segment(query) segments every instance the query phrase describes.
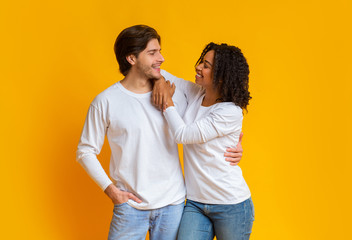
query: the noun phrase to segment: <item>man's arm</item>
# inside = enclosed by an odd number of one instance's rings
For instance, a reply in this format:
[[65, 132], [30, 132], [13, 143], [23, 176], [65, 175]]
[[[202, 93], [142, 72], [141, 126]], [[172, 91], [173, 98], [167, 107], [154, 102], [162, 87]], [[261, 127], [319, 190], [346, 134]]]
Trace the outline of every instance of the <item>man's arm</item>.
[[137, 202], [143, 202], [136, 197], [131, 193], [121, 191], [114, 186], [97, 158], [97, 156], [100, 152], [104, 142], [106, 132], [108, 125], [103, 113], [95, 107], [91, 105], [88, 112], [81, 136], [77, 151], [77, 160], [82, 166], [88, 174], [110, 198], [114, 204], [120, 204], [127, 201], [131, 199]]
[[126, 202], [130, 199], [138, 203], [141, 203], [142, 201], [134, 195], [131, 193], [119, 190], [114, 184], [110, 184], [104, 191], [107, 196], [111, 199], [114, 205], [117, 204], [121, 204]]

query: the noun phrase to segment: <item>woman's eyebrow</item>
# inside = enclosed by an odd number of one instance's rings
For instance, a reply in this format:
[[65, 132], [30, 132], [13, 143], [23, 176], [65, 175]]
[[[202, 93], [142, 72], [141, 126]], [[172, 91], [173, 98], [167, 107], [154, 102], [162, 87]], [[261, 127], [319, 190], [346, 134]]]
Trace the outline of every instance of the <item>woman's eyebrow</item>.
[[212, 66], [212, 65], [209, 61], [205, 60], [203, 61], [205, 62]]

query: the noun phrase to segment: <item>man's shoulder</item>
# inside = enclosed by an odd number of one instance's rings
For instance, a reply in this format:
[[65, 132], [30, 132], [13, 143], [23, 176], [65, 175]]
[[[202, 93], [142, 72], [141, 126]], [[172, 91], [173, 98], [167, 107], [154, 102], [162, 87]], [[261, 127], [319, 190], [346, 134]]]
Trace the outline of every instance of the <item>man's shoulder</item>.
[[185, 81], [185, 80], [174, 75], [170, 73], [163, 69], [162, 68], [160, 72], [161, 74], [165, 79], [166, 80], [168, 80], [173, 83], [178, 84], [183, 81]]
[[112, 97], [117, 96], [119, 91], [118, 86], [117, 88], [118, 82], [112, 85], [97, 95], [92, 102], [92, 105], [96, 106], [100, 106], [101, 104], [105, 104], [111, 101]]
[[164, 69], [160, 69], [160, 74], [165, 77], [168, 76], [173, 76], [174, 78], [174, 76], [165, 70]]
[[162, 69], [161, 72], [161, 73], [166, 80], [170, 80], [171, 82], [175, 83], [176, 87], [176, 91], [177, 89], [181, 91], [185, 94], [190, 98], [191, 98], [199, 94], [202, 94], [204, 91], [203, 87], [194, 83], [195, 82], [185, 80], [185, 79], [177, 77]]

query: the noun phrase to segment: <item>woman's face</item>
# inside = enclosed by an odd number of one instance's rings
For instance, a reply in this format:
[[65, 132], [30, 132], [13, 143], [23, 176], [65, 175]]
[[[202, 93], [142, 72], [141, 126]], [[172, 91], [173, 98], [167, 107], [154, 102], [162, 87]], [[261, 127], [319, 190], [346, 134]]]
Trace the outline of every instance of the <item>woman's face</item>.
[[214, 50], [210, 50], [210, 51], [206, 53], [202, 61], [199, 65], [196, 66], [196, 71], [195, 82], [199, 85], [203, 86], [205, 88], [213, 88], [213, 76], [214, 56]]

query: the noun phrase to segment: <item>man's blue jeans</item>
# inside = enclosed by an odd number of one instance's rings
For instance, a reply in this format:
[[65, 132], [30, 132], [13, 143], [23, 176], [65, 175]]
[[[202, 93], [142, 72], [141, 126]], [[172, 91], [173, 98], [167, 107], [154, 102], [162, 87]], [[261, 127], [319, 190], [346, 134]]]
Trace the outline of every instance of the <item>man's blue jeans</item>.
[[205, 204], [189, 200], [187, 201], [182, 218], [178, 234], [178, 240], [212, 240], [215, 235], [218, 240], [249, 240], [254, 219], [254, 209], [252, 199], [250, 198], [238, 204], [229, 205]]
[[184, 207], [184, 203], [176, 205], [169, 205], [158, 209], [150, 210], [137, 210], [126, 203], [125, 203], [114, 206], [113, 217], [110, 225], [110, 229], [108, 239], [111, 240], [144, 240], [148, 231], [150, 240], [175, 240], [176, 238]]

